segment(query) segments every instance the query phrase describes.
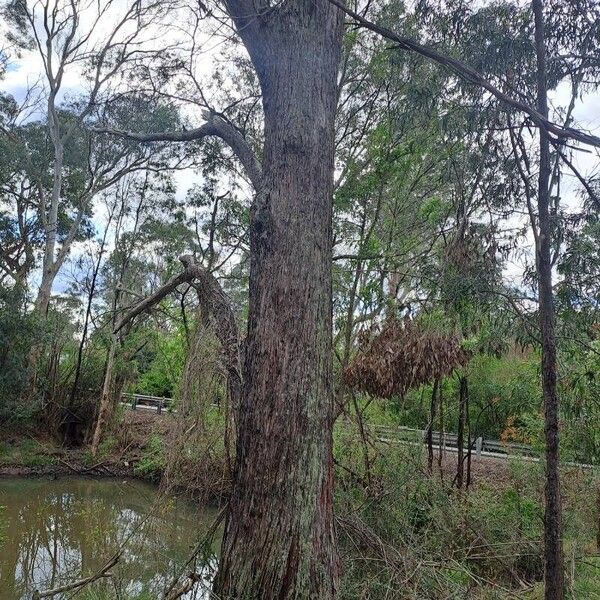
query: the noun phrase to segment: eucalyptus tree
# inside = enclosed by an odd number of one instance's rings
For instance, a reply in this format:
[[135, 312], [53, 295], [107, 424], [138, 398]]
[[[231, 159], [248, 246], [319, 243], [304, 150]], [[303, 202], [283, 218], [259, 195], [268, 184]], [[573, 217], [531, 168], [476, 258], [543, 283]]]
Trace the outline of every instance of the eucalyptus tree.
[[209, 135], [219, 136], [233, 147], [256, 189], [250, 225], [250, 298], [243, 394], [239, 413], [234, 480], [215, 591], [221, 597], [242, 598], [332, 598], [337, 590], [338, 566], [332, 510], [333, 478], [331, 454], [333, 413], [331, 355], [331, 230], [333, 175], [334, 121], [337, 96], [336, 76], [341, 51], [342, 15], [334, 6], [301, 1], [264, 14], [259, 6], [237, 1], [227, 4], [227, 10], [247, 50], [261, 86], [264, 115], [264, 145], [260, 164], [237, 129], [215, 116], [198, 131], [183, 132], [175, 136], [157, 135], [157, 139], [191, 139]]
[[[27, 159], [30, 153], [26, 153], [16, 137], [17, 123], [26, 110], [26, 103], [20, 105], [11, 95], [1, 93], [0, 98], [0, 236], [2, 242], [0, 249], [0, 282], [10, 282], [19, 287], [26, 289], [28, 278], [36, 263], [37, 253], [42, 243], [42, 239], [37, 207], [37, 191], [34, 179], [28, 176]], [[34, 150], [36, 143], [35, 127], [30, 127], [29, 139], [35, 158], [42, 165], [46, 164], [42, 155]]]
[[183, 131], [117, 132], [140, 142], [163, 141], [184, 142], [214, 136], [222, 139], [235, 153], [255, 191], [250, 220], [249, 318], [237, 439], [234, 481], [214, 592], [223, 598], [333, 598], [337, 591], [338, 566], [332, 510], [332, 480], [331, 433], [333, 418], [331, 348], [332, 222], [336, 107], [339, 96], [336, 80], [342, 53], [342, 15], [344, 11], [356, 22], [393, 41], [398, 49], [413, 51], [441, 63], [471, 83], [477, 84], [511, 108], [525, 112], [536, 124], [553, 134], [597, 145], [600, 140], [586, 133], [556, 125], [529, 105], [485, 79], [482, 74], [462, 62], [373, 23], [334, 0], [315, 3], [301, 0], [272, 5], [240, 0], [230, 0], [223, 6], [250, 58], [260, 87], [264, 119], [264, 145], [257, 157], [242, 130], [215, 109], [207, 113], [204, 125]]
[[[139, 56], [149, 53], [149, 43], [157, 44], [157, 20], [167, 9], [159, 2], [130, 2], [123, 5], [109, 1], [98, 5], [58, 0], [10, 0], [3, 5], [3, 14], [12, 28], [5, 33], [6, 39], [42, 71], [41, 83], [36, 88], [39, 111], [36, 120], [39, 133], [45, 146], [44, 168], [30, 157], [26, 157], [37, 195], [38, 215], [43, 239], [41, 280], [35, 304], [40, 316], [47, 312], [53, 283], [85, 221], [90, 214], [93, 195], [110, 186], [127, 172], [150, 164], [151, 153], [146, 149], [134, 148], [122, 143], [97, 139], [88, 133], [89, 121], [97, 118], [98, 105], [118, 93], [119, 81], [134, 64]], [[71, 221], [64, 234], [60, 236], [61, 212], [65, 212], [65, 205], [70, 207]], [[74, 100], [66, 101], [70, 80], [75, 77], [79, 78]], [[23, 147], [26, 155], [29, 143], [17, 132], [5, 132]], [[21, 123], [21, 130], [31, 128], [30, 122]], [[115, 108], [113, 118], [119, 114]], [[128, 110], [136, 108], [130, 104]]]

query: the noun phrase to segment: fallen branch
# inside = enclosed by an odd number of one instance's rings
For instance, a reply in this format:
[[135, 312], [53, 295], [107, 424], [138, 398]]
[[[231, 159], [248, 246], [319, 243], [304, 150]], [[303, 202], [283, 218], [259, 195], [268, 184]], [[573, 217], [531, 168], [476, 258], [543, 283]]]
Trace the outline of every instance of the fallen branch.
[[111, 577], [110, 569], [116, 565], [120, 558], [120, 554], [116, 554], [113, 558], [109, 560], [101, 570], [92, 575], [65, 585], [44, 591], [33, 590], [32, 600], [39, 600], [43, 598], [49, 598], [61, 593], [63, 593], [79, 589], [101, 578], [107, 577]]
[[115, 339], [118, 332], [128, 323], [137, 316], [153, 307], [181, 284], [188, 283], [196, 289], [199, 297], [206, 305], [215, 323], [215, 333], [224, 350], [227, 373], [228, 393], [236, 415], [241, 395], [241, 371], [239, 334], [233, 310], [229, 299], [212, 273], [194, 261], [193, 256], [185, 255], [179, 258], [184, 268], [182, 272], [174, 276], [151, 294], [136, 304], [119, 319], [112, 332], [113, 341], [107, 362], [104, 386], [91, 447], [92, 456], [96, 456], [103, 430], [112, 412], [112, 403], [110, 395], [110, 383], [114, 366]]
[[[153, 307], [157, 303], [183, 283], [189, 282], [194, 277], [194, 273], [190, 271], [184, 262], [185, 267], [183, 272], [171, 278], [154, 292], [132, 307], [117, 323], [114, 328], [113, 333], [116, 334], [130, 321], [138, 315]], [[182, 257], [182, 262], [187, 257]]]
[[198, 582], [202, 580], [202, 576], [196, 573], [192, 572], [187, 575], [187, 580], [180, 586], [174, 589], [169, 595], [165, 597], [165, 600], [177, 600], [177, 599], [191, 591], [196, 584]]
[[241, 391], [241, 382], [240, 347], [239, 333], [230, 301], [214, 276], [206, 269], [195, 262], [192, 256], [184, 255], [179, 258], [184, 266], [183, 272], [171, 278], [152, 294], [141, 301], [129, 310], [118, 322], [113, 330], [113, 334], [118, 333], [127, 323], [138, 315], [154, 306], [161, 300], [183, 283], [189, 283], [197, 290], [199, 297], [203, 299], [215, 322], [215, 332], [225, 352], [229, 391], [234, 410], [238, 408]]
[[[189, 580], [176, 589], [177, 583], [183, 574], [184, 570], [193, 562], [198, 554], [213, 538], [218, 528], [225, 517], [229, 505], [225, 505], [220, 511], [204, 536], [197, 542], [188, 559], [179, 572], [175, 576], [163, 596], [163, 600], [174, 600], [192, 589], [183, 590], [184, 587], [189, 584]], [[178, 595], [174, 595], [181, 590], [183, 591]], [[189, 578], [196, 574], [192, 574], [187, 576]], [[192, 588], [194, 583], [199, 580], [192, 581]]]

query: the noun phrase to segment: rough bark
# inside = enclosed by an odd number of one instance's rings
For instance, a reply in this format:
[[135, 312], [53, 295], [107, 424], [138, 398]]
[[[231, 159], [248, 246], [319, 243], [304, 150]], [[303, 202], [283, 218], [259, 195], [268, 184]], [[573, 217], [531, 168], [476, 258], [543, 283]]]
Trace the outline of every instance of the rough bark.
[[[435, 379], [433, 384], [430, 407], [430, 413], [427, 431], [428, 462], [428, 473], [431, 475], [433, 471], [433, 463], [434, 459], [433, 446], [433, 432], [436, 409], [438, 390], [440, 383], [438, 379]], [[440, 444], [441, 446], [441, 439]]]
[[[540, 333], [542, 344], [542, 381], [545, 421], [546, 465], [544, 536], [545, 548], [545, 600], [562, 600], [564, 593], [561, 504], [559, 472], [559, 401], [557, 393], [557, 370], [555, 324], [552, 275], [551, 247], [553, 234], [550, 212], [550, 188], [551, 166], [550, 148], [548, 132], [540, 127], [539, 134], [540, 157], [538, 183], [538, 218], [537, 271], [538, 277]], [[537, 60], [537, 97], [538, 111], [547, 118], [548, 112], [544, 23], [542, 0], [533, 0], [532, 4], [535, 21], [535, 40]]]
[[262, 184], [252, 213], [248, 335], [233, 487], [214, 592], [219, 599], [333, 599], [338, 586], [338, 566], [332, 509], [332, 427], [333, 417], [331, 323], [332, 202], [336, 82], [341, 43], [342, 14], [332, 5], [304, 0], [292, 0], [262, 14], [256, 4], [229, 1], [229, 9], [252, 60], [261, 84], [265, 119], [265, 140]]
[[463, 485], [464, 471], [464, 437], [466, 414], [467, 381], [464, 376], [459, 376], [459, 411], [458, 420], [457, 443], [457, 465], [456, 484], [458, 489], [462, 489]]

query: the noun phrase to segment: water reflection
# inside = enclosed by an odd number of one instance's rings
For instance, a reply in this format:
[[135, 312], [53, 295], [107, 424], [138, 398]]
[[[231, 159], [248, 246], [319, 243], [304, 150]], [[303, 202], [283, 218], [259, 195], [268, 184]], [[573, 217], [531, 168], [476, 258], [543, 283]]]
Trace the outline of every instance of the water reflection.
[[[100, 569], [121, 545], [127, 539], [121, 560], [111, 571], [114, 576], [94, 583], [93, 598], [158, 598], [173, 575], [189, 556], [190, 550], [215, 516], [213, 511], [200, 511], [186, 501], [160, 497], [156, 489], [138, 482], [62, 478], [54, 481], [17, 479], [0, 481], [0, 584], [0, 600], [23, 600], [30, 597], [34, 589], [49, 589], [89, 575]], [[215, 559], [206, 558], [203, 565], [196, 565], [196, 570], [205, 574], [208, 583]], [[206, 590], [201, 589], [187, 595], [189, 599], [207, 598]]]

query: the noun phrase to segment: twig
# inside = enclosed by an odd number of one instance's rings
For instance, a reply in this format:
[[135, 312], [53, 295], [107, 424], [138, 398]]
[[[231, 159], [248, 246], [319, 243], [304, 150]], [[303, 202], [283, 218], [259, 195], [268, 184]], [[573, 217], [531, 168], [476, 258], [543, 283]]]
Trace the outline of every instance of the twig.
[[94, 574], [66, 585], [43, 591], [34, 590], [32, 597], [32, 600], [39, 600], [42, 598], [49, 598], [61, 593], [68, 592], [85, 586], [103, 577], [111, 577], [110, 569], [115, 566], [120, 558], [120, 553], [117, 553], [107, 562], [103, 568]]

